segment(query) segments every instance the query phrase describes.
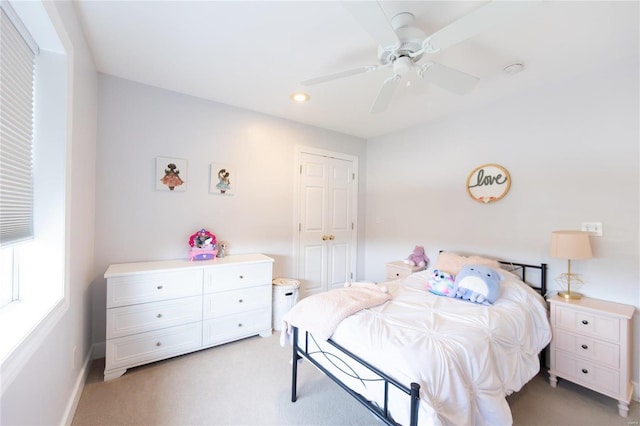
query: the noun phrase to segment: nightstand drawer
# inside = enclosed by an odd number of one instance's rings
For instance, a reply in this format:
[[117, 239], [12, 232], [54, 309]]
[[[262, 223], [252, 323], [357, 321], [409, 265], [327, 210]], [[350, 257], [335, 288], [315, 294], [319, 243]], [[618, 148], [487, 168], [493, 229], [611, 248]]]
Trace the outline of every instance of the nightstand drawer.
[[605, 365], [616, 369], [620, 367], [619, 361], [620, 355], [620, 350], [618, 345], [593, 339], [591, 338], [558, 330], [555, 336], [555, 344], [556, 348]]
[[555, 368], [560, 376], [566, 376], [579, 384], [584, 384], [592, 389], [606, 392], [610, 394], [618, 394], [620, 387], [620, 375], [618, 370], [610, 369], [565, 353], [558, 350], [555, 355]]
[[558, 306], [556, 313], [556, 326], [561, 328], [597, 338], [600, 338], [615, 342], [620, 342], [620, 323], [619, 319], [607, 316], [600, 315], [582, 310], [577, 310], [562, 306]]
[[394, 261], [386, 264], [386, 280], [389, 281], [401, 279], [405, 278], [414, 273], [425, 269], [424, 267], [412, 266], [401, 261]]

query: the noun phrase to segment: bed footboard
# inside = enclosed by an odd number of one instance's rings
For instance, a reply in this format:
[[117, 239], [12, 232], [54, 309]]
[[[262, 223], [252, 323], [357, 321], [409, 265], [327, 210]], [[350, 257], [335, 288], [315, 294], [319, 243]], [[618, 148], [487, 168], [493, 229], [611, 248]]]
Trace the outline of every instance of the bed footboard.
[[366, 362], [331, 340], [327, 341], [330, 345], [349, 358], [365, 368], [378, 378], [374, 380], [382, 382], [384, 387], [384, 400], [381, 407], [368, 400], [345, 384], [327, 369], [313, 357], [313, 353], [309, 351], [309, 338], [313, 339], [309, 332], [304, 331], [304, 343], [301, 345], [299, 341], [299, 331], [297, 327], [292, 327], [292, 375], [291, 402], [297, 401], [297, 375], [298, 359], [305, 358], [357, 400], [384, 423], [390, 425], [398, 425], [393, 419], [389, 410], [389, 390], [391, 386], [407, 394], [410, 399], [410, 426], [417, 426], [420, 386], [416, 383], [412, 383], [408, 386], [401, 383]]

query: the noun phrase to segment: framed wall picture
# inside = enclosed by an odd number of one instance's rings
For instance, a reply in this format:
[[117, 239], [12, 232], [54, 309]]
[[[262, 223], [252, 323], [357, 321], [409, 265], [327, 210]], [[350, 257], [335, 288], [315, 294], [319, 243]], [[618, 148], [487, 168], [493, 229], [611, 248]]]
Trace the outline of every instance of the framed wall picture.
[[167, 157], [156, 157], [156, 190], [179, 192], [185, 192], [187, 189], [187, 160], [183, 159]]
[[477, 201], [485, 204], [497, 201], [503, 198], [509, 191], [511, 184], [511, 178], [509, 172], [502, 166], [495, 164], [484, 164], [474, 169], [469, 175], [467, 179], [467, 191], [470, 197]]
[[220, 163], [212, 163], [210, 167], [210, 193], [222, 195], [234, 195], [236, 188], [236, 176], [235, 169], [232, 165]]

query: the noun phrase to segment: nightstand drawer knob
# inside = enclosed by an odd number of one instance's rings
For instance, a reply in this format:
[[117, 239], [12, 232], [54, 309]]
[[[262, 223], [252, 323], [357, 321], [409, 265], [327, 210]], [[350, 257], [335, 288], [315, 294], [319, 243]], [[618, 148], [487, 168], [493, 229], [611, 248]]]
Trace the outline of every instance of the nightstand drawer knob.
[[588, 320], [582, 320], [582, 324], [587, 325], [589, 324]]
[[396, 273], [396, 275], [395, 273], [396, 277], [400, 277], [400, 273]]
[[584, 344], [581, 345], [582, 349], [586, 349], [584, 350], [588, 349], [588, 345]]
[[583, 372], [581, 373], [588, 374], [588, 370], [583, 368], [581, 371]]

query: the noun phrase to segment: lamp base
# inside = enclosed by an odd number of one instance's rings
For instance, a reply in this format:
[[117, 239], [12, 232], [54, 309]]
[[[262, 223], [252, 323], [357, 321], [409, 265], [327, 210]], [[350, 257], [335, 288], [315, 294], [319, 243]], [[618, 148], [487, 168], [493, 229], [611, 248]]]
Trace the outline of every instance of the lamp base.
[[561, 291], [557, 294], [561, 297], [568, 300], [577, 300], [582, 298], [582, 294], [581, 293], [565, 291]]

